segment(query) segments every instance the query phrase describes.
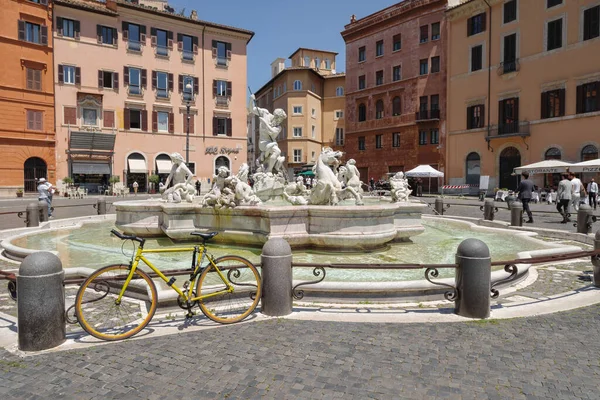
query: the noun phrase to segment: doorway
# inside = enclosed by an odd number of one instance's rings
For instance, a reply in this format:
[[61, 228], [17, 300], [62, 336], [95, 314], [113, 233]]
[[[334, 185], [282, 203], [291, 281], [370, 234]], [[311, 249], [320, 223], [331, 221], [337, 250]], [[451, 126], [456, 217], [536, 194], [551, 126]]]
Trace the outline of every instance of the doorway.
[[509, 190], [516, 190], [518, 182], [517, 181], [518, 177], [513, 174], [513, 170], [521, 165], [521, 156], [519, 150], [514, 147], [507, 147], [501, 152], [499, 160], [499, 188], [501, 189], [505, 188]]
[[24, 188], [25, 192], [37, 192], [37, 180], [40, 178], [47, 178], [47, 165], [45, 161], [40, 158], [36, 157], [31, 157], [25, 161], [24, 166]]

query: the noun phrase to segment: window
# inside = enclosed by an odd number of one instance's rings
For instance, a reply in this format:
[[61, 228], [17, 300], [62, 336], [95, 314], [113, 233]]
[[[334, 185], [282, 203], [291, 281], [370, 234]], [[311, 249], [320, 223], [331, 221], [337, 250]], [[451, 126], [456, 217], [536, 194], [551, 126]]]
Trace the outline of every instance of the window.
[[112, 45], [116, 44], [116, 29], [114, 28], [103, 26], [98, 26], [98, 30], [100, 35], [100, 42], [103, 44]]
[[[227, 66], [227, 60], [231, 59], [231, 43], [216, 41], [212, 41], [213, 53], [213, 57], [215, 57], [218, 66]], [[197, 45], [197, 39], [198, 38], [194, 37], [195, 43], [193, 44]]]
[[427, 132], [422, 130], [423, 131], [419, 131], [419, 145], [426, 145], [427, 143]]
[[366, 48], [363, 46], [364, 47], [360, 47], [358, 51], [358, 62], [364, 62], [366, 59]]
[[35, 130], [39, 131], [43, 130], [43, 112], [41, 111], [27, 110], [27, 129], [30, 130]]
[[467, 107], [467, 129], [473, 129], [482, 128], [484, 125], [484, 105], [475, 105], [473, 106]]
[[321, 65], [321, 62], [319, 58], [317, 56], [315, 59], [315, 67], [316, 69], [320, 69]]
[[431, 25], [432, 29], [432, 40], [436, 40], [440, 39], [440, 23], [438, 22]]
[[310, 58], [309, 56], [305, 56], [304, 59], [304, 66], [306, 67], [310, 67]]
[[41, 75], [42, 71], [30, 68], [26, 68], [26, 76], [27, 74], [26, 85], [27, 89], [40, 91], [42, 90], [41, 79]]
[[301, 115], [303, 110], [302, 106], [293, 106], [293, 114], [297, 115]]
[[63, 18], [62, 19], [62, 36], [65, 37], [75, 38], [76, 37], [75, 32], [75, 22], [77, 22], [69, 19]]
[[583, 22], [583, 40], [589, 40], [600, 36], [600, 5], [588, 9], [584, 11]]
[[314, 118], [316, 118], [316, 109], [312, 108], [311, 111], [311, 116]]
[[384, 41], [382, 40], [376, 42], [376, 55], [377, 57], [385, 55], [384, 54]]
[[188, 101], [192, 101], [194, 93], [197, 91], [196, 86], [194, 80], [194, 78], [190, 76], [183, 76], [181, 83], [182, 85], [183, 100]]
[[381, 149], [382, 147], [382, 136], [384, 135], [379, 134], [375, 136], [375, 145], [376, 149]]
[[401, 66], [394, 66], [393, 69], [393, 75], [392, 80], [395, 82], [401, 80]]
[[433, 144], [439, 144], [439, 130], [437, 129], [432, 129], [430, 132], [430, 143]]
[[376, 71], [376, 85], [378, 86], [383, 84], [384, 82], [383, 74], [383, 70], [379, 70], [381, 71]]
[[326, 59], [324, 60], [325, 64], [325, 68], [326, 70], [330, 70], [331, 68], [331, 61], [328, 59]]
[[393, 36], [393, 51], [397, 51], [401, 49], [402, 45], [401, 34], [398, 34]]
[[400, 97], [397, 96], [393, 98], [392, 103], [392, 115], [394, 116], [401, 115], [401, 101]]
[[363, 136], [359, 137], [358, 138], [358, 149], [360, 150], [364, 150], [366, 149], [365, 142], [365, 137]]
[[231, 131], [232, 127], [231, 124], [231, 120], [230, 118], [222, 117], [214, 117], [213, 122], [214, 126], [213, 127], [214, 129], [213, 134], [216, 135], [224, 135], [231, 136]]
[[77, 111], [76, 107], [69, 107], [65, 106], [63, 109], [63, 124], [68, 125], [77, 125]]
[[384, 116], [384, 106], [383, 99], [382, 101], [381, 99], [376, 102], [376, 113], [375, 118], [378, 119], [382, 119]]
[[598, 91], [600, 88], [600, 82], [591, 82], [577, 87], [577, 103], [576, 108], [578, 114], [599, 111], [599, 100]]
[[438, 56], [436, 56], [431, 58], [431, 73], [435, 73], [440, 72], [440, 57]]
[[549, 8], [562, 4], [563, 0], [547, 0], [547, 8]]
[[499, 102], [499, 125], [498, 130], [499, 134], [504, 134], [517, 133], [519, 130], [519, 120], [518, 116], [519, 100], [518, 98], [509, 98]]
[[82, 111], [83, 121], [83, 125], [90, 126], [97, 126], [97, 111], [96, 109], [88, 108], [83, 108]]
[[[128, 25], [127, 26], [128, 50], [135, 51], [141, 51], [141, 44], [142, 46], [141, 38], [141, 34], [143, 33], [140, 26], [136, 24], [128, 23], [123, 23]], [[144, 30], [145, 32], [145, 25]]]
[[513, 72], [517, 70], [516, 43], [516, 33], [504, 37], [504, 55], [502, 67], [503, 69], [503, 73]]
[[336, 110], [335, 113], [335, 118], [336, 120], [341, 119], [344, 117], [344, 112], [340, 110]]
[[142, 128], [142, 114], [141, 110], [131, 109], [129, 109], [129, 129], [134, 129], [141, 130]]
[[301, 163], [302, 161], [302, 150], [300, 149], [294, 149], [293, 152], [293, 162], [296, 163]]
[[316, 127], [313, 125], [312, 124], [311, 131], [311, 135], [313, 139], [316, 137]]
[[156, 72], [156, 96], [159, 98], [168, 98], [168, 74], [164, 72]]
[[68, 84], [75, 84], [75, 68], [76, 67], [72, 66], [63, 65], [62, 67], [63, 71], [63, 83]]
[[504, 24], [514, 21], [517, 19], [517, 0], [511, 0], [504, 3]]
[[466, 179], [465, 183], [473, 185], [479, 185], [480, 179], [480, 170], [481, 166], [479, 154], [475, 153], [476, 152], [472, 152], [467, 155], [466, 161]]
[[168, 55], [168, 49], [169, 51], [168, 42], [168, 32], [164, 30], [158, 29], [155, 30], [156, 44], [156, 53], [157, 55], [166, 56]]
[[553, 50], [562, 47], [563, 25], [563, 21], [562, 19], [563, 18], [548, 22], [547, 27], [547, 51]]
[[293, 90], [298, 91], [302, 90], [302, 82], [299, 80], [295, 80], [293, 84]]
[[598, 157], [598, 149], [593, 145], [587, 145], [582, 149], [581, 154], [581, 161], [585, 161], [597, 159]]
[[228, 87], [230, 88], [229, 82], [222, 80], [215, 80], [214, 83], [214, 88], [215, 90], [214, 95], [218, 97], [227, 97], [228, 95]]
[[335, 133], [335, 142], [336, 146], [340, 146], [344, 145], [344, 129], [342, 128], [336, 128]]
[[287, 92], [287, 82], [284, 82], [283, 85], [283, 93]]
[[420, 43], [424, 43], [428, 41], [429, 30], [429, 26], [427, 25], [425, 25], [420, 27]]
[[[439, 111], [439, 95], [435, 94], [437, 95], [431, 95], [430, 98], [430, 108], [432, 112], [432, 118], [436, 118], [435, 113], [435, 111]], [[437, 118], [439, 118], [439, 112], [438, 114], [437, 112], [438, 116]]]
[[361, 122], [366, 121], [366, 107], [365, 105], [361, 103], [358, 107], [358, 121]]
[[366, 79], [365, 75], [363, 75], [358, 77], [358, 86], [359, 90], [367, 88], [366, 87]]
[[[183, 60], [193, 60], [194, 56], [194, 39], [192, 36], [180, 34], [181, 38], [180, 43], [182, 43], [181, 48], [182, 46], [182, 56]], [[217, 54], [219, 54], [219, 44], [225, 45], [221, 42], [218, 42]], [[219, 55], [218, 57], [219, 60]]]
[[545, 92], [541, 93], [541, 101], [542, 105], [541, 110], [541, 119], [559, 117], [565, 115], [565, 89], [558, 89]]
[[471, 36], [486, 31], [486, 13], [482, 13], [472, 17], [468, 19], [467, 24], [467, 36]]
[[421, 96], [419, 99], [419, 110], [423, 112], [424, 111], [426, 112], [428, 109], [428, 100], [429, 100], [427, 96]]
[[[37, 24], [32, 23], [23, 21], [19, 21], [19, 38], [28, 42], [41, 44], [41, 26]], [[23, 31], [20, 30], [23, 29]]]
[[471, 72], [477, 71], [482, 69], [483, 59], [483, 45], [479, 45], [471, 48]]
[[168, 132], [169, 130], [169, 113], [160, 111], [156, 113], [157, 117], [157, 128], [158, 132]]
[[420, 60], [420, 75], [424, 75], [428, 74], [428, 59], [424, 59]]
[[103, 110], [103, 126], [106, 128], [111, 128], [115, 127], [115, 115], [114, 111], [110, 110]]
[[137, 68], [129, 68], [129, 94], [140, 95], [141, 93], [141, 70]]
[[400, 133], [393, 133], [392, 136], [392, 146], [395, 147], [400, 147]]
[[293, 130], [293, 137], [302, 137], [302, 127], [294, 127]]
[[340, 86], [336, 88], [336, 96], [341, 97], [339, 96], [344, 96], [344, 88]]

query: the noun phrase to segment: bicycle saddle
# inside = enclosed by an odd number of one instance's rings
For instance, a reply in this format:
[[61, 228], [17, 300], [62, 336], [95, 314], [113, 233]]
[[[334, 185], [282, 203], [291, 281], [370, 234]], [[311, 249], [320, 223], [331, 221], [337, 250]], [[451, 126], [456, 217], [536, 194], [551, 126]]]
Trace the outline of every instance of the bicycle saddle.
[[218, 232], [210, 232], [206, 233], [200, 232], [191, 232], [191, 235], [198, 236], [200, 236], [203, 240], [204, 241], [212, 239], [212, 238], [218, 234]]

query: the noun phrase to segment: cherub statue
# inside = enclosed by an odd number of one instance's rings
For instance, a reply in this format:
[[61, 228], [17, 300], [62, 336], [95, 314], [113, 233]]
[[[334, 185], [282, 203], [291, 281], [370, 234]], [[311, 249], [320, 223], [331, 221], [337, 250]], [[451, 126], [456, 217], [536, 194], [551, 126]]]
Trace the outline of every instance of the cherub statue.
[[407, 202], [409, 196], [411, 192], [407, 179], [404, 178], [404, 175], [402, 171], [398, 172], [389, 180], [391, 188], [390, 194], [393, 202]]
[[[178, 203], [184, 199], [188, 202], [192, 203], [195, 193], [195, 187], [191, 182], [194, 176], [185, 163], [183, 157], [178, 153], [172, 153], [170, 156], [172, 163], [172, 167], [169, 175], [164, 185], [162, 184], [159, 185], [159, 190], [164, 201]], [[173, 187], [168, 187], [171, 182], [173, 183]]]

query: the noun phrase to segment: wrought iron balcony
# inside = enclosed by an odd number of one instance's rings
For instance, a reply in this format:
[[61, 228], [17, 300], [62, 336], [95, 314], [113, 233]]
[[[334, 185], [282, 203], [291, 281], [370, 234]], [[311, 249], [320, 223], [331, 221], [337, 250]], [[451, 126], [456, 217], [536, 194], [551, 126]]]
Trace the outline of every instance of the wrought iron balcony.
[[440, 110], [438, 109], [434, 109], [430, 110], [421, 110], [416, 112], [415, 118], [417, 121], [434, 120], [439, 120], [440, 116]]
[[516, 60], [501, 62], [498, 70], [498, 74], [501, 75], [513, 72], [519, 71], [520, 69], [520, 65], [518, 59], [514, 59]]
[[229, 103], [229, 98], [225, 96], [216, 96], [215, 100], [216, 104], [217, 107], [226, 108], [228, 107]]
[[503, 123], [499, 124], [491, 127], [488, 139], [492, 139], [513, 136], [519, 136], [523, 137], [530, 136], [530, 123], [527, 121], [513, 121], [515, 122]]

